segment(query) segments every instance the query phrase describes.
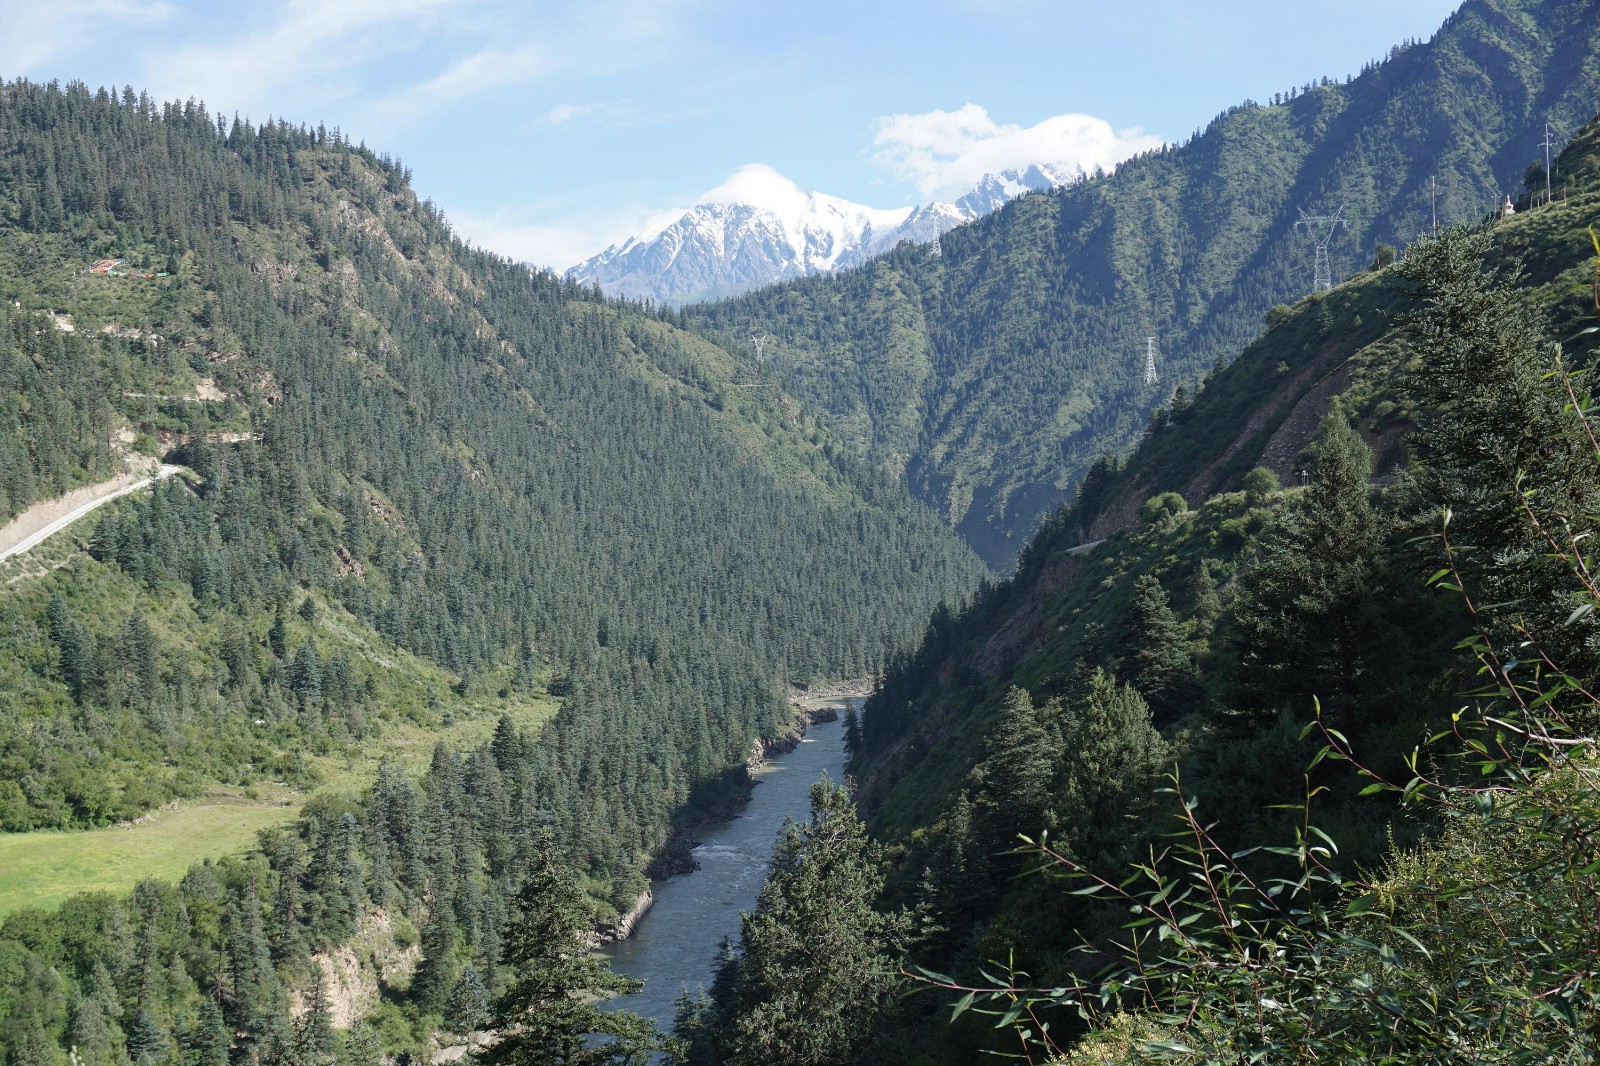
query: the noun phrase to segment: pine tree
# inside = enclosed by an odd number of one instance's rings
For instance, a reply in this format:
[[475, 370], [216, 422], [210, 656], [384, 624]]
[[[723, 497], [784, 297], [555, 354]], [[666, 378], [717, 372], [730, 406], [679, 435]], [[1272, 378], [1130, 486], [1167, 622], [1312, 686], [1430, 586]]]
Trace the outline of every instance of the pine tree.
[[231, 1035], [225, 1023], [222, 1010], [213, 999], [207, 997], [202, 1002], [188, 1043], [194, 1058], [195, 1066], [228, 1066]]
[[275, 657], [280, 660], [286, 660], [288, 656], [288, 626], [286, 613], [281, 603], [275, 614], [273, 623], [268, 632], [268, 645]]
[[451, 994], [445, 1020], [453, 1031], [464, 1034], [480, 1029], [488, 1017], [488, 992], [481, 976], [474, 966], [468, 965], [463, 968]]
[[1057, 731], [1047, 724], [1055, 706], [1036, 708], [1026, 690], [1014, 687], [1006, 694], [999, 721], [988, 741], [988, 757], [982, 765], [983, 779], [982, 790], [990, 832], [988, 851], [1001, 851], [1013, 846], [1019, 833], [1035, 838], [1048, 827], [1048, 813], [1052, 806], [1052, 785], [1062, 755]]
[[[1192, 615], [1196, 622], [1197, 637], [1203, 640], [1209, 638], [1213, 632], [1217, 621], [1223, 613], [1223, 602], [1213, 570], [1213, 559], [1202, 559], [1195, 572], [1191, 586], [1192, 602]], [[1204, 648], [1202, 644], [1201, 649], [1203, 655]]]
[[847, 760], [854, 759], [861, 749], [862, 737], [859, 714], [853, 703], [846, 710], [844, 719], [843, 744]]
[[1371, 452], [1337, 404], [1323, 421], [1312, 449], [1317, 469], [1312, 487], [1280, 512], [1264, 540], [1258, 565], [1246, 575], [1236, 612], [1239, 657], [1238, 696], [1256, 721], [1270, 721], [1286, 703], [1295, 715], [1309, 716], [1313, 697], [1343, 715], [1353, 694], [1361, 690], [1376, 659], [1389, 654], [1390, 629], [1376, 611], [1373, 593], [1383, 582], [1386, 534], [1390, 524], [1370, 503]]
[[1198, 675], [1183, 626], [1171, 608], [1169, 598], [1159, 579], [1150, 574], [1143, 574], [1135, 581], [1133, 601], [1120, 638], [1119, 675], [1136, 686], [1161, 718], [1169, 719], [1194, 710], [1199, 697]]
[[288, 670], [288, 686], [305, 706], [319, 702], [322, 694], [322, 674], [321, 661], [314, 641], [308, 639], [298, 647]]
[[683, 1066], [715, 1066], [718, 1061], [715, 1024], [716, 1018], [713, 1002], [703, 987], [698, 987], [692, 992], [685, 985], [674, 1000], [672, 1033], [682, 1046], [676, 1062]]
[[97, 1000], [91, 996], [84, 996], [74, 1005], [69, 1033], [70, 1044], [76, 1049], [81, 1066], [115, 1066], [120, 1057], [116, 1046], [118, 1034], [114, 1023], [106, 1014]]
[[[982, 912], [992, 887], [992, 867], [989, 847], [976, 834], [978, 827], [975, 808], [969, 793], [964, 789], [949, 810], [935, 825], [928, 835], [931, 843], [919, 888], [919, 898], [928, 904], [931, 921], [938, 926], [924, 930], [920, 935], [925, 940], [945, 942], [951, 934], [960, 935]], [[1070, 819], [1072, 815], [1070, 808], [1065, 815]]]
[[722, 1041], [729, 1066], [794, 1066], [861, 1061], [873, 1037], [875, 1024], [893, 994], [900, 955], [910, 923], [904, 913], [883, 914], [874, 907], [882, 886], [879, 849], [870, 841], [845, 789], [824, 779], [812, 785], [810, 816], [804, 824], [789, 819], [781, 830], [755, 910], [742, 918], [731, 1022]]
[[1135, 850], [1147, 832], [1158, 782], [1172, 767], [1173, 753], [1153, 724], [1150, 711], [1139, 693], [1098, 668], [1090, 677], [1084, 698], [1063, 716], [1062, 730], [1063, 770], [1059, 797], [1064, 836], [1081, 859], [1098, 863], [1104, 869], [1115, 869]]
[[139, 705], [149, 707], [155, 699], [160, 683], [158, 642], [154, 631], [141, 611], [136, 611], [129, 619], [119, 646], [119, 652], [129, 678], [131, 694]]
[[248, 1034], [247, 1041], [259, 1041], [267, 1030], [269, 1020], [277, 1014], [282, 996], [282, 990], [272, 963], [271, 951], [263, 928], [261, 903], [252, 884], [229, 911], [224, 924], [224, 940], [227, 950], [228, 970], [232, 978], [232, 995], [224, 1004], [231, 1028]]
[[94, 659], [93, 644], [84, 628], [73, 618], [65, 602], [59, 594], [52, 594], [47, 609], [46, 617], [51, 639], [57, 646], [59, 667], [62, 678], [71, 691], [74, 699], [81, 703], [87, 695], [94, 673]]
[[345, 1053], [349, 1066], [381, 1066], [384, 1062], [382, 1043], [374, 1029], [364, 1022], [352, 1026], [345, 1039]]
[[168, 1034], [153, 1010], [146, 1006], [141, 1006], [135, 1013], [134, 1019], [127, 1033], [127, 1053], [134, 1066], [153, 1066], [165, 1062], [168, 1052]]
[[[1525, 630], [1543, 634], [1543, 648], [1568, 672], [1587, 678], [1600, 673], [1593, 612], [1572, 615], [1578, 601], [1568, 586], [1569, 570], [1556, 556], [1591, 536], [1600, 512], [1600, 476], [1582, 419], [1573, 409], [1561, 376], [1552, 374], [1560, 362], [1560, 348], [1542, 342], [1544, 317], [1521, 286], [1518, 272], [1487, 266], [1490, 234], [1453, 231], [1411, 249], [1400, 271], [1417, 286], [1420, 306], [1408, 321], [1423, 369], [1410, 377], [1409, 388], [1419, 408], [1430, 413], [1413, 439], [1421, 483], [1431, 505], [1451, 511], [1449, 536], [1476, 602], [1496, 604], [1497, 628], [1490, 633], [1506, 655]], [[1580, 398], [1585, 395], [1587, 375], [1575, 379]]]
[[444, 1011], [457, 978], [457, 949], [458, 939], [450, 898], [436, 896], [422, 929], [421, 940], [422, 957], [415, 971], [410, 988], [412, 998], [424, 1012], [435, 1013]]
[[[41, 1066], [57, 1066], [63, 1058], [33, 1004], [28, 1004], [26, 1009], [17, 1011], [5, 1020], [4, 1032], [0, 1032], [1, 1045], [9, 1051], [8, 1062], [20, 1064], [26, 1063]], [[136, 1058], [132, 1059], [136, 1066], [144, 1066], [157, 1060]]]
[[323, 973], [318, 968], [306, 1009], [295, 1024], [294, 1047], [296, 1066], [332, 1066], [337, 1048]]
[[602, 1011], [594, 999], [637, 991], [641, 982], [612, 973], [603, 961], [591, 954], [585, 939], [593, 925], [592, 909], [574, 879], [545, 847], [534, 857], [528, 877], [516, 895], [516, 913], [506, 934], [502, 960], [509, 975], [506, 989], [494, 1000], [488, 1025], [500, 1034], [496, 1043], [475, 1053], [479, 1061], [514, 1066], [602, 1066], [636, 1062], [667, 1044], [652, 1022], [626, 1011]]

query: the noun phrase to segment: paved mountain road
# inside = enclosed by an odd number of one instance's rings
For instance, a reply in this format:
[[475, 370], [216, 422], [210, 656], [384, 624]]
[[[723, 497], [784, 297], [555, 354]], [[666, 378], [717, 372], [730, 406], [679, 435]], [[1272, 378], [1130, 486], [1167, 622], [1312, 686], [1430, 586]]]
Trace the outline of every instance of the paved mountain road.
[[183, 467], [164, 463], [155, 474], [139, 478], [134, 475], [124, 475], [106, 482], [78, 489], [59, 498], [34, 504], [0, 530], [0, 562], [28, 551], [52, 535], [110, 501], [178, 473]]

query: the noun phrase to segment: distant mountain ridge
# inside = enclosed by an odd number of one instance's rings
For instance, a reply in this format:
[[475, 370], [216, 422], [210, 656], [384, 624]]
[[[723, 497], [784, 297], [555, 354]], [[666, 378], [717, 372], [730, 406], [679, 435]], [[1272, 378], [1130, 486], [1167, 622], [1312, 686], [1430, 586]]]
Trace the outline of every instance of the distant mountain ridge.
[[609, 295], [678, 304], [735, 295], [764, 285], [859, 265], [907, 240], [920, 245], [959, 225], [991, 213], [1018, 195], [1055, 188], [1077, 176], [1056, 165], [1037, 164], [985, 176], [974, 188], [954, 201], [934, 201], [912, 207], [877, 209], [818, 192], [807, 193], [772, 168], [761, 165], [746, 166], [671, 224], [646, 230], [573, 267], [570, 275], [585, 285], [596, 283]]

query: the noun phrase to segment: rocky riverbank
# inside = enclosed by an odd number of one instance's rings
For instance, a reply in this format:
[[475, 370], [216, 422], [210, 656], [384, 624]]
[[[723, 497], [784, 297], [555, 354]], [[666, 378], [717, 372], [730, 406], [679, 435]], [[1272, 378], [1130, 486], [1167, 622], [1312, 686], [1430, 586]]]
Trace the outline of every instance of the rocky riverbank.
[[835, 721], [839, 716], [838, 702], [846, 699], [863, 697], [871, 692], [874, 679], [867, 678], [824, 683], [808, 688], [790, 687], [789, 701], [793, 714], [790, 726], [776, 736], [755, 740], [750, 756], [738, 776], [725, 782], [710, 799], [683, 813], [671, 838], [647, 868], [646, 874], [653, 882], [694, 872], [698, 865], [692, 851], [698, 843], [696, 832], [707, 825], [733, 820], [748, 803], [754, 784], [754, 773], [771, 758], [794, 751], [814, 723]]
[[790, 704], [800, 709], [811, 704], [848, 698], [863, 698], [869, 696], [876, 687], [876, 678], [865, 677], [861, 678], [824, 682], [813, 686], [790, 686], [788, 697]]
[[655, 900], [651, 889], [647, 888], [637, 898], [629, 910], [613, 919], [598, 923], [595, 930], [595, 940], [598, 945], [625, 939], [631, 935], [637, 923], [651, 907]]
[[840, 715], [835, 701], [849, 697], [845, 696], [824, 696], [818, 695], [790, 702], [795, 714], [790, 727], [775, 737], [755, 740], [751, 756], [747, 763], [747, 769], [753, 772], [774, 756], [792, 752], [804, 738], [809, 726], [815, 723], [836, 721]]

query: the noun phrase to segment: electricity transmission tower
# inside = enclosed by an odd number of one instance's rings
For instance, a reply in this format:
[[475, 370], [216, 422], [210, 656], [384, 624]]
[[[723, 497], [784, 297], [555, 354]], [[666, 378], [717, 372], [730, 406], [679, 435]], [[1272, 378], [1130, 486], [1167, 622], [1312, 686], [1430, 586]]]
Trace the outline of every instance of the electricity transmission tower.
[[940, 235], [936, 234], [931, 244], [931, 253], [933, 257], [942, 257], [942, 248]]
[[1548, 121], [1545, 125], [1545, 133], [1543, 142], [1544, 154], [1544, 173], [1546, 181], [1546, 205], [1552, 201], [1551, 158], [1551, 153], [1553, 145], [1553, 133], [1551, 125]]
[[1322, 292], [1332, 288], [1332, 274], [1329, 253], [1329, 246], [1335, 230], [1340, 224], [1347, 224], [1343, 216], [1343, 205], [1332, 215], [1308, 215], [1303, 209], [1299, 209], [1300, 218], [1295, 225], [1304, 227], [1315, 243], [1314, 292]]
[[1147, 349], [1144, 376], [1145, 385], [1155, 385], [1159, 380], [1155, 363], [1156, 351], [1156, 338], [1147, 336]]
[[752, 335], [752, 341], [758, 363], [764, 361], [764, 347], [767, 339], [766, 335]]
[[1438, 230], [1437, 213], [1437, 180], [1436, 176], [1431, 176], [1429, 185], [1432, 227], [1431, 232], [1436, 235]]

